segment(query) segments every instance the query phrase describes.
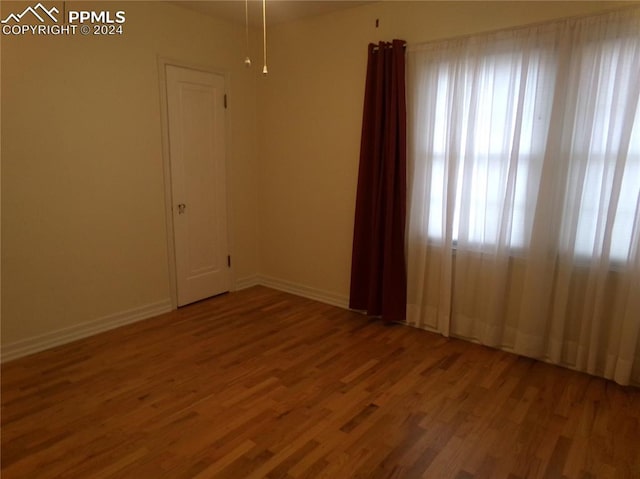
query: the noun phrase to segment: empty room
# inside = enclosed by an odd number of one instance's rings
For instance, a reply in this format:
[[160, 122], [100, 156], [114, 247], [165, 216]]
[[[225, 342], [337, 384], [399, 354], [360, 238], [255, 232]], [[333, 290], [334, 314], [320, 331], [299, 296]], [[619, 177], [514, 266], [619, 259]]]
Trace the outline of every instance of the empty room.
[[0, 5], [1, 331], [1, 477], [6, 478], [318, 478], [551, 479], [640, 478], [640, 2], [603, 1], [328, 1], [298, 0], [175, 1], [3, 1]]

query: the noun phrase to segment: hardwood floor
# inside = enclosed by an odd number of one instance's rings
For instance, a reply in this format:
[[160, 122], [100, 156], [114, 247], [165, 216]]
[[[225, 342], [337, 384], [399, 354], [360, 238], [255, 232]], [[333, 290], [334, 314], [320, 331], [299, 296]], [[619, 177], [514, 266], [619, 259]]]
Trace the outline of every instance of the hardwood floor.
[[258, 287], [198, 303], [164, 315], [2, 365], [2, 479], [66, 477], [77, 478], [395, 478], [640, 478], [640, 391], [536, 361], [400, 325], [386, 325], [351, 312], [276, 291]]

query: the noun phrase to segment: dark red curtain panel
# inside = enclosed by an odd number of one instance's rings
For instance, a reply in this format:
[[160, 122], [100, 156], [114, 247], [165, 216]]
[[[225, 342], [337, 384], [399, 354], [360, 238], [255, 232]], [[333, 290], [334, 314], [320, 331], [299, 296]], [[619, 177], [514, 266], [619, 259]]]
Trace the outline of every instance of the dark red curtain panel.
[[350, 307], [390, 321], [404, 321], [406, 314], [405, 216], [406, 212], [406, 112], [405, 89], [405, 41], [395, 40], [391, 43], [369, 44], [363, 119], [353, 244], [350, 295]]

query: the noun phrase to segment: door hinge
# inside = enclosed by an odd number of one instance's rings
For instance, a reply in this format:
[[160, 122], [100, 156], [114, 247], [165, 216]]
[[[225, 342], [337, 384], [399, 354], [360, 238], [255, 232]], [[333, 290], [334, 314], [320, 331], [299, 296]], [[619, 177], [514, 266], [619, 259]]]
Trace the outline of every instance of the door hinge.
[[224, 108], [227, 109], [227, 94], [224, 94]]
[[229, 255], [228, 254], [227, 259], [228, 266], [230, 269], [231, 265], [231, 256]]

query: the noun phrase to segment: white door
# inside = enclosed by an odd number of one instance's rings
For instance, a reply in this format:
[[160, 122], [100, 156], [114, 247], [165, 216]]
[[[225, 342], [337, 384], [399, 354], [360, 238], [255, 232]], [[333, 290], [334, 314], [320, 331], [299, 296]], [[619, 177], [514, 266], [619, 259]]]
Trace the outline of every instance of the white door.
[[224, 77], [215, 74], [167, 65], [166, 71], [173, 217], [178, 306], [180, 306], [228, 291], [230, 282], [227, 241], [226, 180], [225, 166]]

